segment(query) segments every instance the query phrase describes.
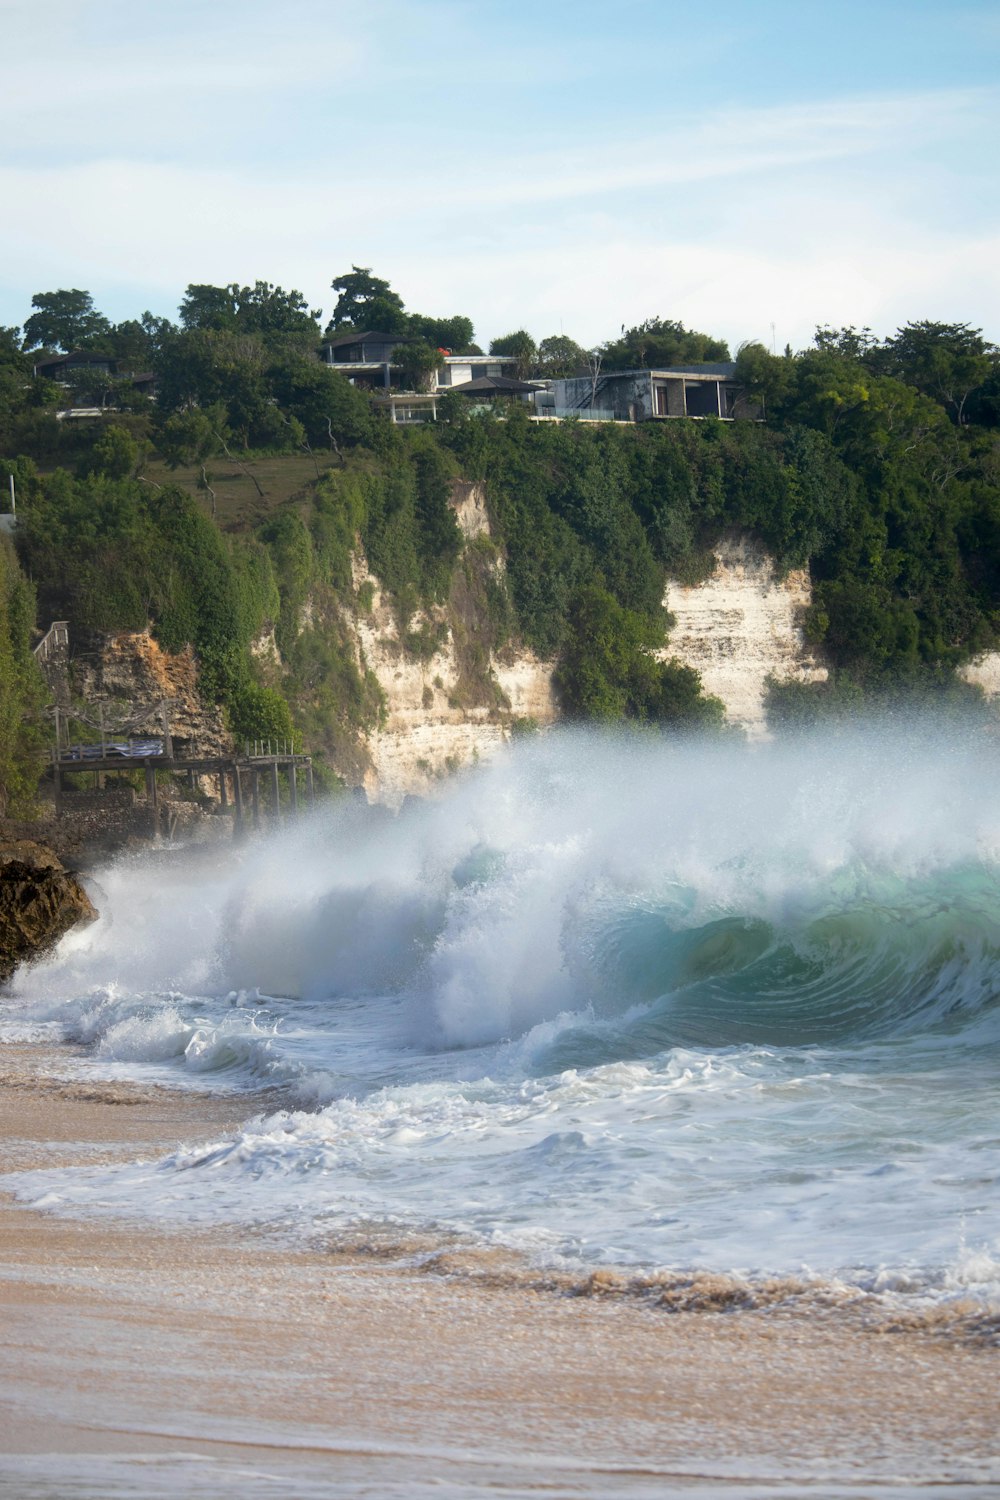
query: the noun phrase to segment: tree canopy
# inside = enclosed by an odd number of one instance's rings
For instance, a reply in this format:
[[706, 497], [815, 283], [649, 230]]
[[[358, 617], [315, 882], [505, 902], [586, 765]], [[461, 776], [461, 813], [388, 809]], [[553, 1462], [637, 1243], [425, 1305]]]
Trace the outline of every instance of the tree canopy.
[[75, 288], [34, 294], [31, 306], [36, 310], [26, 320], [24, 326], [24, 343], [26, 348], [43, 347], [47, 349], [67, 351], [88, 346], [109, 333], [111, 325], [95, 308], [90, 292]]
[[627, 330], [623, 325], [620, 336], [602, 346], [602, 366], [605, 370], [636, 368], [662, 368], [676, 365], [729, 360], [729, 349], [725, 341], [688, 329], [679, 321], [653, 317]]

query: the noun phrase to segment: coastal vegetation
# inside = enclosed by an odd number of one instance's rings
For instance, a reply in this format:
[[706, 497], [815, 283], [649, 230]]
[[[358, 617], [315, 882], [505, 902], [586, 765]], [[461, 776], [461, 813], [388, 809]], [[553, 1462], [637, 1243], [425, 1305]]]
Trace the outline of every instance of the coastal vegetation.
[[[801, 722], [903, 692], [943, 696], [961, 693], [953, 669], [1000, 639], [1000, 356], [977, 329], [919, 321], [880, 341], [866, 329], [818, 329], [812, 348], [777, 355], [756, 344], [737, 351], [735, 379], [765, 415], [762, 422], [535, 423], [517, 400], [476, 408], [459, 394], [440, 396], [437, 422], [398, 428], [318, 352], [324, 337], [373, 328], [405, 336], [405, 377], [417, 390], [447, 352], [478, 352], [470, 319], [412, 314], [388, 283], [359, 266], [333, 280], [337, 300], [327, 325], [298, 292], [270, 284], [187, 287], [176, 324], [149, 313], [114, 325], [80, 288], [35, 294], [23, 330], [0, 329], [0, 479], [15, 479], [19, 525], [0, 551], [0, 782], [11, 805], [30, 796], [30, 757], [43, 698], [28, 649], [34, 624], [70, 617], [77, 640], [150, 626], [165, 648], [195, 647], [205, 696], [224, 705], [239, 736], [296, 739], [343, 765], [358, 734], [380, 722], [379, 683], [357, 661], [344, 620], [368, 604], [351, 571], [357, 542], [396, 615], [403, 650], [431, 653], [459, 598], [475, 595], [477, 653], [519, 643], [557, 663], [556, 686], [568, 716], [605, 721], [626, 718], [663, 726], [717, 723], [721, 712], [689, 669], [654, 654], [670, 644], [664, 579], [698, 582], [712, 567], [712, 546], [731, 529], [757, 536], [783, 569], [809, 567], [814, 587], [806, 634], [832, 667], [828, 683], [773, 690], [774, 724]], [[670, 365], [728, 359], [726, 343], [656, 316], [589, 353], [563, 333], [536, 339], [523, 328], [491, 341], [524, 377]], [[480, 484], [489, 506], [491, 560], [464, 550], [449, 498], [460, 479]], [[35, 372], [45, 353], [104, 356], [59, 368], [59, 383]], [[67, 404], [96, 413], [90, 420], [60, 419]], [[275, 652], [254, 649], [270, 635]]]

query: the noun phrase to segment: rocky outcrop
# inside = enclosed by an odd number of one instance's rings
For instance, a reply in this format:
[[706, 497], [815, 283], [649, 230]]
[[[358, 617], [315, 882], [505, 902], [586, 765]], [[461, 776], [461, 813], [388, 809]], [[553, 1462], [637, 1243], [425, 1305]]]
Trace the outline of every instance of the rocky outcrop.
[[765, 701], [768, 680], [825, 681], [828, 671], [811, 653], [803, 637], [802, 619], [812, 597], [808, 570], [794, 570], [780, 577], [769, 554], [746, 537], [729, 536], [716, 546], [716, 569], [703, 584], [689, 587], [670, 581], [663, 603], [676, 619], [663, 657], [675, 657], [700, 672], [704, 691], [722, 700], [729, 721], [741, 727], [754, 740], [767, 734]]
[[31, 841], [0, 842], [0, 983], [7, 981], [17, 965], [36, 957], [50, 948], [68, 931], [79, 923], [93, 921], [98, 915], [81, 884], [47, 848]]
[[968, 663], [958, 669], [958, 676], [971, 685], [979, 687], [988, 700], [1000, 699], [1000, 652], [988, 652], [975, 657]]
[[113, 730], [120, 717], [127, 716], [134, 733], [161, 736], [163, 729], [161, 704], [166, 703], [174, 754], [182, 758], [186, 756], [215, 757], [229, 753], [231, 745], [220, 707], [204, 704], [199, 697], [197, 663], [191, 646], [176, 655], [165, 651], [148, 631], [117, 633], [106, 638], [97, 654], [75, 660], [73, 666], [78, 694], [91, 705], [103, 703], [107, 707], [109, 727]]

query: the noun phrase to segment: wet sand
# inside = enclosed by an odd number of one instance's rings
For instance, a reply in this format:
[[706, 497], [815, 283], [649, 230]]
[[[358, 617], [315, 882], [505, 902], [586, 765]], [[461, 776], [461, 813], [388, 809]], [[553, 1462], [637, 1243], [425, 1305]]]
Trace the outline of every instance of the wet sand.
[[[699, 1494], [908, 1494], [933, 1484], [935, 1495], [1000, 1494], [1000, 1348], [987, 1337], [891, 1327], [889, 1320], [849, 1308], [778, 1305], [751, 1311], [671, 1311], [639, 1297], [568, 1295], [563, 1287], [491, 1270], [489, 1257], [451, 1253], [421, 1272], [358, 1249], [303, 1252], [248, 1230], [174, 1233], [146, 1225], [74, 1220], [16, 1205], [6, 1194], [0, 1205], [0, 1495], [88, 1496], [665, 1495], [690, 1488]], [[50, 1079], [45, 1052], [14, 1048], [0, 1062], [0, 1170], [155, 1155], [185, 1141], [217, 1137], [251, 1111], [247, 1100]]]

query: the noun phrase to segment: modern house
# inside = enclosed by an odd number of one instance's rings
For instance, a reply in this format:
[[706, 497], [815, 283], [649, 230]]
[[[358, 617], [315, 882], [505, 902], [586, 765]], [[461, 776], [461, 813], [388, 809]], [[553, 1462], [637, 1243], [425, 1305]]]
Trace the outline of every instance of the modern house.
[[[345, 374], [356, 386], [387, 390], [399, 386], [402, 374], [401, 367], [393, 358], [394, 353], [401, 345], [414, 341], [403, 335], [374, 331], [352, 331], [324, 341], [323, 360]], [[478, 377], [500, 377], [515, 361], [495, 355], [467, 354], [458, 355], [444, 354], [444, 364], [430, 376], [429, 392], [463, 385]]]
[[552, 381], [552, 397], [555, 415], [586, 416], [591, 409], [597, 409], [610, 420], [641, 421], [663, 418], [704, 418], [760, 420], [760, 407], [736, 381], [736, 365], [732, 361], [655, 369], [616, 370]]
[[98, 374], [112, 377], [117, 374], [117, 361], [110, 356], [92, 351], [82, 350], [75, 350], [64, 354], [44, 354], [37, 359], [34, 365], [34, 376], [58, 382], [65, 383], [73, 373], [80, 371], [92, 371]]
[[[83, 373], [97, 376], [104, 380], [127, 379], [137, 392], [153, 399], [156, 393], [156, 375], [150, 371], [135, 373], [126, 362], [95, 351], [75, 350], [65, 354], [46, 354], [39, 357], [34, 364], [34, 375], [71, 388], [74, 384], [74, 377]], [[64, 408], [57, 413], [58, 418], [102, 417], [106, 412], [118, 409], [102, 398], [100, 406], [84, 406]]]

